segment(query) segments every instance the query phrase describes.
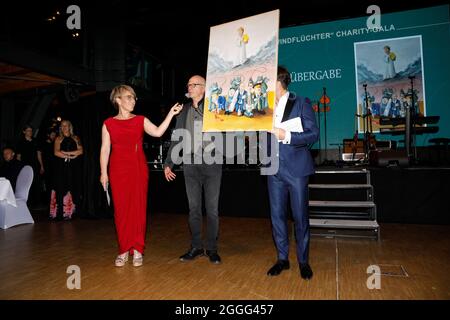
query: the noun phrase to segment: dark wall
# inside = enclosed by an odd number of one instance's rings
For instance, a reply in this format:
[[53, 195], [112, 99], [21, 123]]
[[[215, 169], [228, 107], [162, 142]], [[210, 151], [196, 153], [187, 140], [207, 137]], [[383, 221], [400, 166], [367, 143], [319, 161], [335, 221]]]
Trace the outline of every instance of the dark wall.
[[383, 169], [371, 169], [371, 173], [372, 183], [375, 187], [375, 201], [377, 205], [379, 220], [383, 222], [415, 223], [424, 224], [450, 224], [450, 169], [418, 169], [410, 168], [406, 169], [398, 168], [389, 168]]

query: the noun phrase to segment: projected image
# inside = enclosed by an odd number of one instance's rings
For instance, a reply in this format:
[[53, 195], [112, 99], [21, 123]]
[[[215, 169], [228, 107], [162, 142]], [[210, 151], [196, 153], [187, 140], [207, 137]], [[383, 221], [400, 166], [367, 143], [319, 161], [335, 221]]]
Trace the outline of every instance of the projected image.
[[[424, 85], [424, 78], [421, 36], [397, 38], [354, 43], [357, 91], [357, 111], [359, 115], [365, 114], [366, 107], [373, 114], [372, 127], [374, 132], [379, 132], [380, 127], [379, 122], [379, 117], [405, 117], [407, 107], [411, 107], [412, 112], [420, 116], [426, 116]], [[360, 133], [364, 131], [362, 118], [360, 118], [358, 128]], [[411, 78], [413, 82], [413, 88], [411, 88]]]
[[272, 129], [272, 120], [275, 96], [275, 90], [278, 56], [279, 9], [270, 12], [211, 27], [208, 57], [208, 62], [206, 82], [205, 109], [203, 125], [203, 131], [256, 131]]

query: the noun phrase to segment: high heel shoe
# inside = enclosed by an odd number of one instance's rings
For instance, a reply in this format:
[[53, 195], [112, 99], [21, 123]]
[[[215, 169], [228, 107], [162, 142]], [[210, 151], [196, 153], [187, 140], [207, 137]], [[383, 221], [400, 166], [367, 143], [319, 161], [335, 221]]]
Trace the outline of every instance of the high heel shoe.
[[122, 254], [117, 256], [115, 262], [115, 266], [118, 267], [123, 267], [128, 260], [128, 256], [129, 254], [130, 253], [126, 252]]
[[134, 250], [133, 259], [133, 266], [136, 267], [142, 266], [143, 262], [143, 257], [141, 253], [136, 250]]

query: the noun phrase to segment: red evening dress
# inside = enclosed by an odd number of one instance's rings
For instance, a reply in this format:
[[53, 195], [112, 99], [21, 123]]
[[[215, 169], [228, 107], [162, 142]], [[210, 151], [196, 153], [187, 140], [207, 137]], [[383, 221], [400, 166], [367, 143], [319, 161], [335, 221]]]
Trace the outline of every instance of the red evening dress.
[[146, 158], [143, 149], [144, 123], [144, 116], [135, 116], [131, 119], [121, 120], [110, 117], [104, 122], [109, 133], [112, 147], [109, 163], [109, 178], [111, 187], [114, 206], [114, 217], [119, 246], [119, 255], [128, 251], [133, 255], [133, 248], [143, 254], [145, 246], [146, 220], [147, 193], [148, 187], [148, 170]]

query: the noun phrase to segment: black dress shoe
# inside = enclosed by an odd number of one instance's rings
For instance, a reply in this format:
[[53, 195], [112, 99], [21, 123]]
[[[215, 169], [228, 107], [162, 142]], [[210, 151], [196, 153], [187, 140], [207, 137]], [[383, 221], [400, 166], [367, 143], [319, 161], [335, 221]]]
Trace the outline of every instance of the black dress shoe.
[[181, 256], [179, 257], [180, 261], [189, 261], [193, 260], [198, 257], [204, 255], [204, 249], [202, 248], [191, 248], [188, 252]]
[[280, 274], [283, 270], [286, 270], [290, 268], [289, 261], [287, 260], [279, 260], [268, 270], [267, 275], [271, 276], [275, 276]]
[[217, 252], [218, 251], [211, 251], [207, 250], [206, 253], [206, 254], [209, 258], [210, 262], [214, 263], [215, 264], [219, 264], [221, 263], [221, 259]]
[[313, 272], [309, 264], [301, 264], [300, 267], [300, 273], [302, 278], [306, 280], [308, 280], [312, 278], [313, 274]]

